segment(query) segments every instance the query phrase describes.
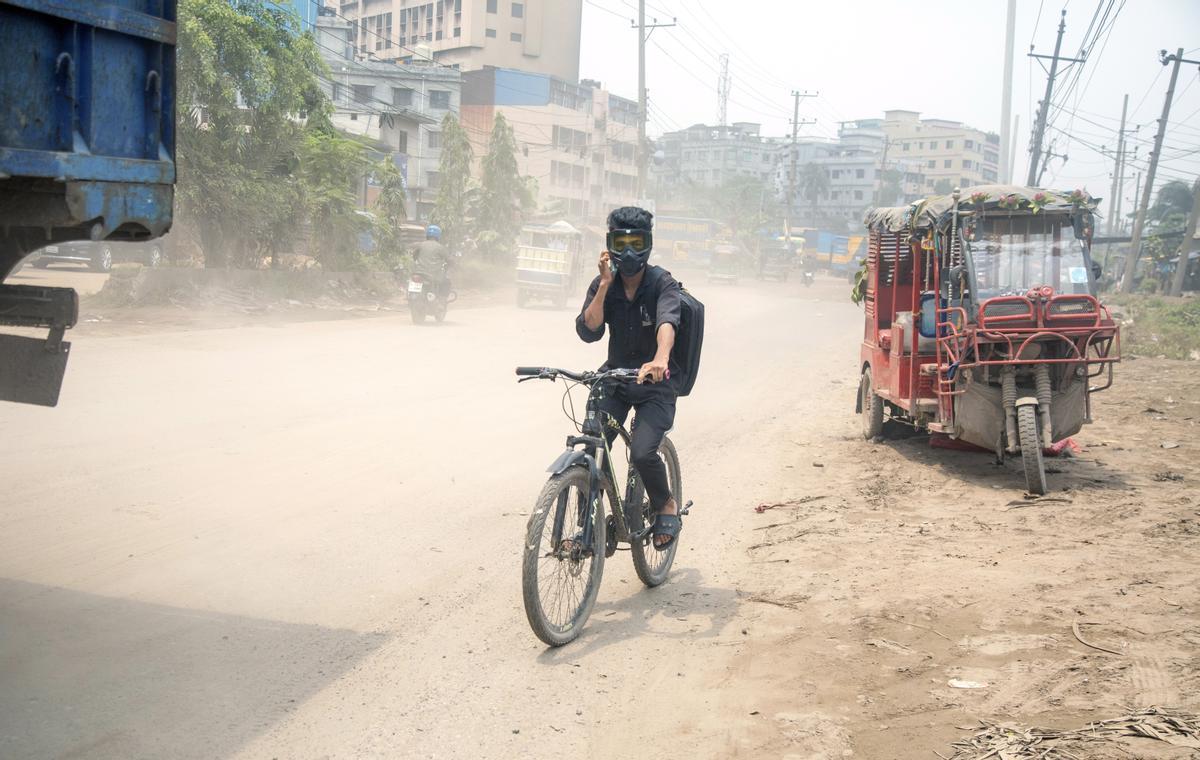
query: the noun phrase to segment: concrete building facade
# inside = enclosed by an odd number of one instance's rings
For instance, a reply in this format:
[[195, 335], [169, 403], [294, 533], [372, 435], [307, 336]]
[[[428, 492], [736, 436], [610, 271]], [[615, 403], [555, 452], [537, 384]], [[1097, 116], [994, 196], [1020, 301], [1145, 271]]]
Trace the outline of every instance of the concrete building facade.
[[[333, 103], [333, 124], [341, 130], [374, 143], [379, 154], [390, 154], [405, 178], [408, 193], [410, 218], [426, 219], [433, 206], [439, 182], [441, 123], [446, 114], [458, 115], [461, 107], [462, 72], [430, 63], [403, 64], [352, 60], [351, 25], [337, 18], [322, 16], [317, 21], [316, 32], [321, 51], [330, 70], [329, 79], [322, 79], [322, 87]], [[369, 201], [370, 191], [368, 187], [364, 192], [364, 202]]]
[[999, 136], [953, 121], [938, 119], [921, 119], [919, 112], [902, 110], [885, 111], [883, 126], [888, 142], [889, 161], [912, 163], [924, 176], [923, 194], [932, 193], [939, 182], [944, 180], [952, 186], [965, 187], [972, 185], [997, 183], [999, 175]]
[[430, 55], [435, 62], [469, 71], [486, 67], [509, 68], [544, 74], [572, 83], [578, 82], [583, 0], [324, 0], [325, 4], [353, 23], [352, 42], [358, 57], [384, 60], [402, 60]]
[[470, 138], [477, 161], [486, 154], [496, 114], [503, 114], [513, 130], [518, 150], [518, 171], [537, 180], [539, 206], [581, 224], [600, 224], [611, 207], [632, 203], [636, 195], [637, 102], [611, 94], [594, 81], [585, 80], [577, 84], [542, 74], [491, 67], [464, 73], [461, 121]]
[[725, 127], [697, 124], [682, 130], [666, 133], [656, 140], [656, 148], [663, 152], [662, 165], [655, 171], [667, 182], [716, 188], [736, 176], [748, 176], [768, 182], [774, 177], [785, 144], [782, 140], [762, 137], [758, 123], [738, 122]]

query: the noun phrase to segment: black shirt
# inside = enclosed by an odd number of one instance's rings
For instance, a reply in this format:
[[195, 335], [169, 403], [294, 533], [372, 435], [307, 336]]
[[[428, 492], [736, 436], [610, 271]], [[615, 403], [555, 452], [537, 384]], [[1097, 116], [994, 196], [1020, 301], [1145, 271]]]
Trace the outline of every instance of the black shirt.
[[[598, 330], [591, 331], [586, 324], [583, 313], [598, 291], [600, 280], [598, 275], [590, 285], [580, 313], [576, 320], [577, 334], [586, 342], [598, 342], [604, 335], [606, 324], [611, 331], [605, 368], [627, 368], [636, 369], [653, 359], [657, 351], [657, 329], [663, 324], [670, 324], [678, 328], [680, 321], [680, 285], [665, 269], [649, 265], [632, 301], [626, 298], [624, 285], [620, 273], [616, 274], [607, 294], [604, 305], [604, 322]], [[673, 375], [679, 374], [673, 359], [669, 364]]]

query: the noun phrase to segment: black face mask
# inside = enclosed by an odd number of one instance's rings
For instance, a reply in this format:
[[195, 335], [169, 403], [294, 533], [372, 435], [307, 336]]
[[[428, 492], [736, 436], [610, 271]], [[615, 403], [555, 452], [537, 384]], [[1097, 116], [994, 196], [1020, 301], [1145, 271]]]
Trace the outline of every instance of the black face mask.
[[[624, 277], [633, 277], [645, 268], [652, 248], [652, 233], [648, 230], [614, 229], [609, 231], [607, 239], [608, 248], [610, 255], [616, 266], [616, 270]], [[639, 242], [636, 246], [629, 243], [630, 238], [637, 238]], [[622, 244], [620, 248], [616, 247], [619, 240]]]
[[617, 266], [617, 270], [622, 276], [627, 278], [635, 276], [644, 269], [647, 264], [650, 252], [646, 251], [639, 253], [630, 248], [626, 248], [625, 250], [612, 254]]

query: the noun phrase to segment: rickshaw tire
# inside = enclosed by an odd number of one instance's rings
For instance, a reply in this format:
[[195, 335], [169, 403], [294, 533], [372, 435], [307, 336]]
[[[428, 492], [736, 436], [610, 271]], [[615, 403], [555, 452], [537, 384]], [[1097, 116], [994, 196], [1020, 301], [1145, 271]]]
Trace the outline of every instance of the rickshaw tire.
[[1043, 456], [1043, 444], [1040, 437], [1037, 406], [1027, 405], [1018, 408], [1017, 413], [1022, 462], [1028, 492], [1037, 495], [1045, 495], [1047, 488]]
[[864, 370], [860, 384], [859, 392], [860, 396], [863, 435], [866, 440], [872, 440], [882, 435], [884, 424], [884, 404], [883, 399], [874, 393], [870, 366]]

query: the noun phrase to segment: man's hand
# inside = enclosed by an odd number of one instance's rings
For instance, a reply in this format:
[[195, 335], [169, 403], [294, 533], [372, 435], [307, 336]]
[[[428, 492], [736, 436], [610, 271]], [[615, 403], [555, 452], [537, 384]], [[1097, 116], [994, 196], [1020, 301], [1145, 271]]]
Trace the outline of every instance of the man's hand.
[[637, 380], [637, 384], [643, 384], [648, 377], [652, 383], [660, 383], [665, 379], [668, 373], [668, 359], [656, 357], [652, 361], [645, 363], [639, 370]]
[[610, 253], [606, 250], [601, 253], [599, 260], [599, 268], [600, 286], [607, 287], [611, 285], [614, 275], [610, 266]]

